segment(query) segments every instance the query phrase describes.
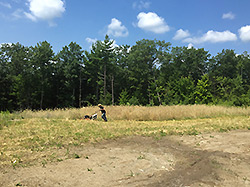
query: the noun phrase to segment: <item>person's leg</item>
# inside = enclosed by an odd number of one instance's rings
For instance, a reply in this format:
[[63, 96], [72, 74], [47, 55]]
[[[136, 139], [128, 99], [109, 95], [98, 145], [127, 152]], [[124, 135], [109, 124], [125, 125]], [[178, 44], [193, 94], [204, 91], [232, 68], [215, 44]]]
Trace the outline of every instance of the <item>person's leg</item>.
[[104, 114], [103, 112], [102, 117], [105, 122], [107, 122], [107, 119], [105, 113]]

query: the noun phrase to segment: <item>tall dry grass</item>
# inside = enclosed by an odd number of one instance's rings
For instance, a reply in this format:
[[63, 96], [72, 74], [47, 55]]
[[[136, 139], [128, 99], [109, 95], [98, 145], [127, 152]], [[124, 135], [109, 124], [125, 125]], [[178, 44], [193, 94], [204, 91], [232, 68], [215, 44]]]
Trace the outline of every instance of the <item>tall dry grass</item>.
[[80, 119], [84, 117], [84, 115], [89, 115], [93, 113], [99, 109], [96, 107], [84, 107], [80, 109], [75, 108], [63, 109], [57, 109], [53, 110], [51, 109], [34, 111], [28, 110], [26, 110], [20, 113], [20, 115], [24, 118], [36, 118], [61, 119]]
[[[186, 119], [209, 118], [224, 116], [250, 116], [250, 107], [243, 108], [241, 107], [232, 107], [218, 106], [196, 105], [179, 105], [177, 106], [156, 106], [152, 107], [138, 106], [106, 106], [107, 116], [109, 120], [125, 120], [148, 121], [158, 121]], [[84, 115], [93, 115], [96, 111], [100, 119], [101, 114], [98, 110], [98, 107], [85, 107], [78, 109], [75, 108], [71, 109], [63, 109], [49, 110], [33, 111], [27, 110], [22, 112], [21, 115], [25, 118], [45, 118], [52, 119], [50, 118], [59, 119], [79, 119], [84, 117]]]

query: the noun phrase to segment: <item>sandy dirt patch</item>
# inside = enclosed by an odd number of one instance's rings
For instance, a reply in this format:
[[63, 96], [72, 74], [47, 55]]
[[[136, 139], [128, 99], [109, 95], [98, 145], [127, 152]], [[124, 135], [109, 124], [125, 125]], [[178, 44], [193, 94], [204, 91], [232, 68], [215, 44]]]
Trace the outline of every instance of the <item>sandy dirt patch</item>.
[[80, 158], [71, 159], [59, 162], [25, 168], [5, 169], [0, 173], [0, 186], [6, 187], [11, 186], [43, 186], [47, 187], [66, 186], [130, 186], [169, 186], [173, 187], [188, 186], [196, 187], [201, 186], [250, 186], [250, 131], [233, 131], [225, 133], [219, 133], [203, 134], [195, 136], [167, 136], [157, 140], [151, 137], [127, 137], [119, 139], [106, 141], [94, 144], [90, 144], [77, 149]]

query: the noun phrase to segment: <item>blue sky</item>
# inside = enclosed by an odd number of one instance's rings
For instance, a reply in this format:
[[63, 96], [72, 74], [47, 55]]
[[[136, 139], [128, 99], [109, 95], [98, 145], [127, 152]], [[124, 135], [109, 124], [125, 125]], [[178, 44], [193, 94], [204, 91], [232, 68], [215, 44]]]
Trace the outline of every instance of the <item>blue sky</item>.
[[144, 0], [91, 0], [87, 1], [83, 0], [0, 0], [0, 44], [5, 43], [14, 43], [19, 42], [26, 46], [35, 46], [38, 42], [46, 40], [53, 46], [54, 52], [60, 51], [63, 46], [67, 45], [72, 41], [78, 43], [84, 50], [89, 50], [91, 43], [97, 40], [103, 40], [107, 33], [118, 45], [127, 44], [133, 46], [138, 40], [145, 39], [153, 39], [164, 40], [171, 43], [174, 46], [192, 46], [198, 48], [204, 48], [209, 51], [214, 56], [223, 49], [234, 49], [236, 53], [242, 54], [245, 51], [250, 51], [250, 0]]

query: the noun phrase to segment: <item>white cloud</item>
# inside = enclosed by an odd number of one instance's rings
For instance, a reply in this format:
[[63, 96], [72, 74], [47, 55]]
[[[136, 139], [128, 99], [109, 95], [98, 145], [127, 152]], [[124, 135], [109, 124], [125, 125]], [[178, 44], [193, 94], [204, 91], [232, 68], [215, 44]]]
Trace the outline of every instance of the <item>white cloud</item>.
[[147, 1], [146, 2], [144, 1], [140, 1], [138, 2], [134, 2], [133, 4], [133, 8], [136, 9], [142, 10], [143, 9], [148, 9], [149, 8], [151, 3]]
[[110, 21], [112, 22], [108, 25], [108, 29], [107, 34], [110, 35], [114, 36], [115, 37], [124, 37], [128, 36], [129, 33], [128, 32], [127, 28], [123, 25], [122, 25], [121, 21], [120, 21], [115, 18], [114, 18]]
[[94, 39], [88, 37], [84, 40], [88, 41], [86, 42], [90, 44], [89, 49], [91, 50], [92, 49], [92, 45], [97, 42], [97, 39], [96, 38]]
[[16, 3], [20, 3], [22, 1], [20, 0], [11, 0]]
[[142, 12], [140, 13], [139, 13], [137, 17], [138, 21], [137, 26], [142, 29], [148, 31], [155, 32], [153, 33], [161, 34], [169, 31], [170, 30], [169, 26], [165, 23], [164, 18], [160, 17], [155, 13], [151, 12], [147, 13]]
[[33, 21], [37, 21], [36, 15], [35, 17], [34, 15], [30, 13], [24, 12], [25, 16], [29, 19]]
[[14, 11], [11, 15], [12, 15], [14, 19], [18, 19], [23, 17], [23, 10], [22, 9], [18, 9]]
[[88, 43], [92, 43], [91, 44], [96, 42], [98, 40], [96, 38], [94, 39], [88, 37], [85, 39]]
[[250, 42], [250, 25], [246, 25], [248, 26], [244, 26], [239, 29], [239, 31], [240, 39], [245, 42]]
[[0, 48], [4, 46], [9, 47], [10, 47], [14, 44], [12, 43], [0, 43]]
[[186, 38], [190, 36], [190, 34], [188, 30], [185, 30], [185, 31], [181, 29], [179, 29], [176, 33], [174, 37], [172, 38], [175, 40], [180, 40]]
[[113, 41], [112, 47], [115, 48], [120, 46], [115, 42], [117, 41], [113, 40], [111, 40]]
[[54, 18], [61, 17], [65, 10], [65, 8], [64, 1], [60, 0], [28, 0], [28, 4], [30, 12], [25, 12], [26, 17], [32, 20], [33, 21], [41, 20], [45, 20], [49, 22], [50, 25], [54, 25], [53, 20]]
[[210, 30], [201, 37], [199, 37], [187, 38], [183, 40], [184, 42], [197, 44], [202, 43], [208, 42], [215, 43], [222, 42], [235, 41], [237, 40], [237, 36], [233, 33], [227, 30], [227, 31], [220, 32], [216, 31]]
[[227, 13], [226, 13], [222, 15], [223, 20], [224, 19], [228, 19], [233, 20], [235, 17], [235, 15], [231, 12]]
[[[105, 42], [103, 41], [97, 40], [96, 38], [94, 39], [87, 37], [85, 40], [90, 44], [89, 49], [93, 49], [92, 48], [93, 43], [95, 46], [97, 41], [103, 43]], [[113, 41], [112, 47], [114, 48], [119, 46], [118, 45], [117, 46], [116, 41], [111, 39], [110, 41]]]
[[189, 43], [187, 48], [190, 49], [194, 47], [192, 43]]
[[0, 2], [0, 5], [7, 8], [11, 9], [13, 7], [8, 3]]

